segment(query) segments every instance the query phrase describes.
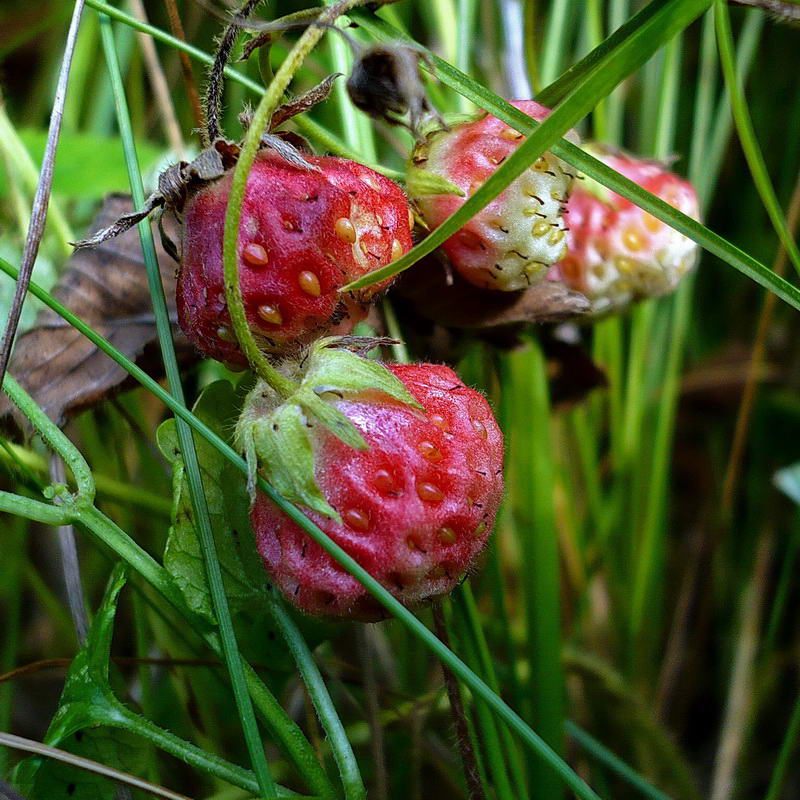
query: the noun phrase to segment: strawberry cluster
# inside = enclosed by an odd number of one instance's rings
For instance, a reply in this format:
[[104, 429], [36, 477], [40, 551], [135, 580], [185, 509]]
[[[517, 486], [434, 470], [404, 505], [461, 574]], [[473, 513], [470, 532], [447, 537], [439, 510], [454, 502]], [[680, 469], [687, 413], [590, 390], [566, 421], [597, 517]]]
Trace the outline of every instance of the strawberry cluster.
[[[361, 164], [339, 158], [304, 155], [300, 163], [262, 147], [247, 177], [237, 247], [239, 281], [246, 322], [260, 351], [278, 360], [295, 388], [280, 395], [268, 382], [259, 380], [245, 402], [235, 433], [251, 469], [252, 523], [259, 551], [271, 578], [293, 605], [310, 614], [364, 620], [379, 619], [382, 611], [365, 589], [293, 521], [255, 490], [255, 474], [260, 472], [402, 602], [413, 605], [451, 591], [471, 568], [491, 533], [502, 494], [503, 438], [484, 396], [465, 385], [450, 368], [437, 364], [385, 365], [351, 351], [364, 343], [347, 335], [388, 282], [378, 283], [356, 294], [342, 291], [347, 283], [400, 257], [411, 248], [414, 216], [404, 193], [396, 184]], [[200, 183], [182, 202], [181, 258], [177, 281], [178, 318], [182, 330], [203, 354], [237, 368], [249, 365], [231, 322], [223, 270], [223, 232], [233, 173], [230, 167], [213, 180]]]
[[[249, 366], [241, 336], [275, 362], [259, 361], [259, 377], [243, 406], [235, 434], [250, 468], [251, 517], [259, 552], [272, 580], [295, 606], [314, 615], [367, 620], [381, 618], [381, 609], [363, 587], [293, 521], [254, 489], [258, 472], [402, 602], [411, 605], [448, 593], [472, 567], [493, 529], [503, 490], [503, 438], [487, 401], [446, 366], [382, 364], [357, 352], [374, 345], [349, 334], [391, 279], [351, 292], [348, 284], [400, 258], [411, 248], [415, 215], [402, 188], [366, 166], [343, 158], [316, 156], [268, 133], [246, 178], [236, 250], [240, 300], [227, 284], [223, 261], [224, 226], [239, 148], [219, 138], [192, 163], [171, 167], [143, 212], [125, 217], [84, 245], [115, 235], [157, 207], [178, 211], [183, 222], [177, 283], [179, 325], [201, 353], [237, 369]], [[694, 264], [695, 246], [686, 238], [593, 181], [580, 180], [566, 163], [547, 152], [442, 245], [442, 255], [478, 295], [523, 294], [557, 280], [588, 298], [594, 315], [620, 309], [635, 300], [671, 291]], [[406, 183], [422, 220], [433, 229], [457, 210], [518, 147], [524, 136], [487, 113], [450, 128], [442, 125], [422, 136], [419, 115], [428, 107], [417, 98], [413, 130], [417, 140]], [[593, 155], [685, 213], [697, 216], [697, 200], [692, 187], [659, 164], [593, 145]], [[533, 101], [517, 101], [514, 106], [540, 122], [550, 111]], [[273, 122], [306, 106], [297, 101], [273, 117]], [[241, 302], [235, 328], [228, 302]]]

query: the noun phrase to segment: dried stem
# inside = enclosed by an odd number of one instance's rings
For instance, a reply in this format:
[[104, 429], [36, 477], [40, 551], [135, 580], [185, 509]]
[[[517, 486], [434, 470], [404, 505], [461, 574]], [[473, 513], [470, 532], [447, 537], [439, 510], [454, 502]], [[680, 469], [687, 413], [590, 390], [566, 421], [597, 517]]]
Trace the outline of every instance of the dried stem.
[[[87, 637], [89, 626], [81, 578], [74, 526], [67, 524], [56, 528], [61, 559], [61, 566], [66, 594], [71, 616], [79, 645], [83, 646]], [[63, 484], [67, 483], [64, 464], [60, 457], [53, 454], [50, 458], [50, 475], [53, 482]]]
[[[185, 146], [169, 86], [158, 56], [153, 39], [142, 33], [138, 33], [138, 37], [148, 74], [164, 129], [165, 134], [170, 147], [180, 160], [184, 157]], [[141, 22], [146, 24], [148, 20], [142, 0], [129, 0], [132, 14]]]
[[[443, 664], [441, 666], [446, 686], [452, 714], [470, 800], [485, 800], [476, 758], [468, 728], [466, 716], [457, 680], [451, 670]], [[441, 602], [436, 600], [432, 606], [433, 621], [437, 637], [450, 649], [450, 643]]]
[[[204, 117], [199, 95], [195, 82], [190, 59], [188, 53], [179, 49], [178, 53], [184, 82], [197, 129], [202, 130], [204, 122]], [[176, 0], [165, 0], [166, 9], [172, 34], [184, 44], [187, 40], [183, 25], [176, 4]]]
[[753, 707], [755, 672], [755, 663], [758, 649], [762, 615], [773, 547], [773, 536], [771, 531], [762, 534], [758, 543], [753, 573], [742, 595], [740, 629], [734, 653], [732, 671], [724, 718], [717, 751], [710, 795], [710, 800], [730, 800], [734, 795], [736, 788], [736, 771]]
[[[759, 383], [763, 372], [763, 364], [767, 337], [772, 321], [777, 296], [767, 291], [763, 300], [746, 379], [738, 412], [730, 455], [728, 460], [722, 493], [721, 508], [723, 521], [726, 525], [734, 505], [734, 498], [740, 475], [743, 457]], [[800, 173], [795, 184], [787, 216], [787, 229], [790, 236], [794, 236], [800, 223]], [[786, 271], [787, 255], [785, 248], [780, 244], [773, 266], [773, 272], [782, 277]]]
[[380, 720], [380, 707], [378, 693], [378, 686], [375, 673], [375, 659], [370, 638], [370, 630], [366, 625], [362, 625], [357, 628], [356, 634], [360, 660], [363, 672], [364, 687], [367, 709], [367, 721], [369, 726], [372, 757], [375, 772], [373, 782], [373, 787], [375, 800], [388, 800], [388, 780], [386, 764], [383, 731], [383, 727]]
[[76, 0], [74, 6], [54, 99], [44, 156], [34, 199], [30, 223], [22, 256], [20, 270], [13, 302], [0, 346], [0, 385], [2, 385], [25, 298], [44, 231], [52, 186], [55, 156], [62, 125], [69, 75], [85, 0]]
[[[60, 761], [90, 772], [107, 777], [118, 782], [135, 788], [166, 800], [190, 800], [190, 798], [95, 761], [78, 756], [60, 749], [49, 746], [33, 740], [7, 733], [0, 733], [0, 745]], [[11, 795], [13, 799], [20, 795]]]

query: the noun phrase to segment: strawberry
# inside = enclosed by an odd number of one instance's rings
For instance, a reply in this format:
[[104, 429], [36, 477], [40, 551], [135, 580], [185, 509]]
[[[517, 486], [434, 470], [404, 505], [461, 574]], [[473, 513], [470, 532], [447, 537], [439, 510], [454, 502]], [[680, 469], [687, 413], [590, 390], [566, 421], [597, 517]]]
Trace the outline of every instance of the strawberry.
[[[327, 426], [314, 421], [308, 400], [299, 400], [299, 414], [287, 402], [266, 416], [257, 408], [260, 389], [239, 424], [239, 437], [247, 430], [267, 475], [281, 493], [299, 502], [318, 525], [404, 604], [412, 605], [451, 591], [473, 564], [489, 537], [502, 495], [503, 438], [485, 397], [467, 386], [446, 365], [385, 365], [370, 361], [362, 369], [385, 373], [380, 390], [331, 389], [332, 374], [341, 374], [341, 365], [323, 374], [313, 365], [306, 386], [317, 385], [317, 401], [322, 395], [355, 429], [364, 443], [358, 448], [346, 443]], [[262, 494], [258, 494], [250, 514], [260, 554], [273, 581], [296, 607], [312, 615], [369, 620], [381, 618], [381, 608], [364, 587]], [[301, 477], [305, 446], [313, 450], [314, 491], [308, 493]], [[292, 425], [306, 437], [304, 448], [294, 445], [296, 454], [288, 458]], [[337, 351], [336, 357], [357, 357]], [[348, 375], [359, 371], [355, 362]]]
[[[361, 164], [334, 157], [303, 156], [315, 169], [304, 169], [267, 149], [260, 151], [248, 178], [240, 227], [239, 272], [246, 317], [262, 350], [283, 356], [333, 328], [346, 333], [364, 314], [367, 301], [387, 285], [385, 281], [355, 295], [340, 296], [337, 291], [346, 283], [399, 257], [411, 247], [410, 210], [405, 195], [395, 183]], [[220, 179], [206, 184], [190, 195], [184, 207], [183, 247], [177, 286], [178, 317], [181, 328], [198, 349], [206, 355], [236, 366], [248, 364], [235, 338], [226, 304], [223, 280], [222, 247], [225, 214], [232, 177], [230, 171]]]
[[[570, 288], [585, 294], [592, 304], [592, 313], [596, 315], [622, 308], [634, 300], [661, 295], [675, 289], [682, 277], [689, 272], [696, 260], [697, 246], [693, 241], [669, 227], [628, 200], [587, 178], [577, 185], [568, 202], [568, 255], [549, 271], [548, 278], [561, 281]], [[696, 192], [690, 184], [655, 161], [640, 159], [626, 153], [598, 145], [589, 145], [584, 148], [606, 164], [679, 210], [696, 219], [700, 216]]]
[[[456, 270], [471, 283], [483, 288], [511, 291], [523, 289], [544, 278], [547, 268], [565, 255], [566, 240], [563, 213], [574, 175], [566, 163], [547, 152], [488, 205], [441, 246]], [[413, 169], [434, 174], [449, 181], [462, 194], [415, 192], [416, 172], [408, 184], [426, 222], [434, 229], [464, 204], [466, 196], [473, 194], [524, 139], [523, 135], [493, 116], [485, 114], [478, 119], [461, 124], [451, 129], [432, 133], [413, 155]], [[543, 120], [550, 110], [533, 101], [514, 101], [513, 105], [536, 120]], [[569, 136], [577, 141], [576, 133]]]

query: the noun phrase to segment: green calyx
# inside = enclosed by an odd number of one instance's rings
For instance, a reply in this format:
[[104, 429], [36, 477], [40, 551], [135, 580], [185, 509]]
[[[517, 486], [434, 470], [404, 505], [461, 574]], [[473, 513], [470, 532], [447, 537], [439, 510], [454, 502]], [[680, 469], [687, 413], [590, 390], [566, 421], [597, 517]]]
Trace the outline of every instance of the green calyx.
[[354, 449], [366, 450], [369, 446], [357, 428], [336, 405], [343, 400], [367, 396], [375, 396], [419, 408], [418, 404], [402, 382], [380, 362], [368, 359], [345, 347], [353, 343], [345, 337], [330, 337], [317, 342], [306, 357], [299, 387], [283, 401], [264, 381], [259, 381], [247, 396], [237, 426], [236, 437], [248, 463], [250, 497], [254, 500], [256, 472], [260, 470], [271, 484], [287, 499], [340, 522], [339, 514], [327, 502], [316, 480], [314, 443], [318, 438], [317, 428], [323, 428]]
[[413, 197], [447, 194], [465, 197], [465, 192], [446, 178], [436, 173], [412, 165], [407, 168], [406, 183], [409, 194]]

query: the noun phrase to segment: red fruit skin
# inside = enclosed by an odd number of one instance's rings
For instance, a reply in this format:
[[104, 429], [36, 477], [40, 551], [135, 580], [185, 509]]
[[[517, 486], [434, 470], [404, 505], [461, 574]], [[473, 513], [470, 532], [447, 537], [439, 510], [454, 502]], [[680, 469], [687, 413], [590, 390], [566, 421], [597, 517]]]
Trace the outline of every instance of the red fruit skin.
[[[548, 267], [560, 259], [566, 251], [564, 208], [574, 176], [574, 170], [549, 152], [544, 154], [505, 190], [444, 243], [441, 248], [457, 271], [470, 282], [482, 288], [509, 291], [522, 290], [544, 278]], [[432, 135], [414, 156], [414, 165], [446, 178], [465, 192], [463, 197], [451, 194], [423, 195], [416, 200], [427, 223], [435, 229], [470, 197], [519, 146], [525, 137], [491, 114], [481, 118]], [[549, 109], [532, 100], [513, 101], [512, 105], [539, 122], [550, 114]], [[570, 132], [569, 137], [577, 141], [577, 134]]]
[[[661, 295], [674, 290], [680, 281], [691, 269], [696, 259], [697, 246], [689, 239], [653, 217], [625, 198], [587, 179], [577, 183], [568, 203], [568, 255], [548, 272], [548, 279], [562, 281], [570, 288], [585, 294], [592, 302], [593, 316], [622, 308], [634, 300]], [[606, 164], [689, 216], [699, 219], [699, 202], [694, 188], [678, 175], [670, 172], [659, 162], [642, 159], [597, 145], [586, 148]]]
[[[365, 314], [364, 304], [390, 282], [375, 285], [356, 296], [341, 297], [337, 292], [342, 286], [369, 271], [388, 264], [412, 247], [407, 198], [396, 184], [363, 165], [340, 158], [307, 156], [306, 160], [320, 168], [321, 172], [299, 169], [272, 152], [260, 151], [249, 175], [242, 209], [239, 243], [239, 275], [247, 320], [262, 350], [275, 354], [288, 354], [324, 333], [347, 333]], [[178, 318], [182, 330], [203, 354], [233, 365], [246, 366], [247, 362], [235, 338], [225, 300], [222, 255], [224, 221], [232, 173], [202, 188], [188, 200], [184, 212], [182, 260], [177, 283]], [[266, 253], [266, 260], [250, 257], [255, 245], [256, 255]], [[267, 310], [267, 319], [258, 309]]]
[[[406, 606], [450, 592], [472, 566], [492, 531], [503, 490], [503, 437], [485, 397], [465, 385], [449, 367], [425, 364], [419, 365], [387, 365], [423, 407], [425, 412], [375, 396], [335, 403], [363, 434], [371, 449], [364, 451], [353, 450], [321, 427], [315, 447], [317, 480], [327, 500], [342, 516], [342, 524], [309, 510], [306, 514]], [[311, 615], [372, 621], [386, 616], [380, 604], [325, 551], [260, 493], [250, 515], [258, 547], [268, 573], [290, 602]]]

